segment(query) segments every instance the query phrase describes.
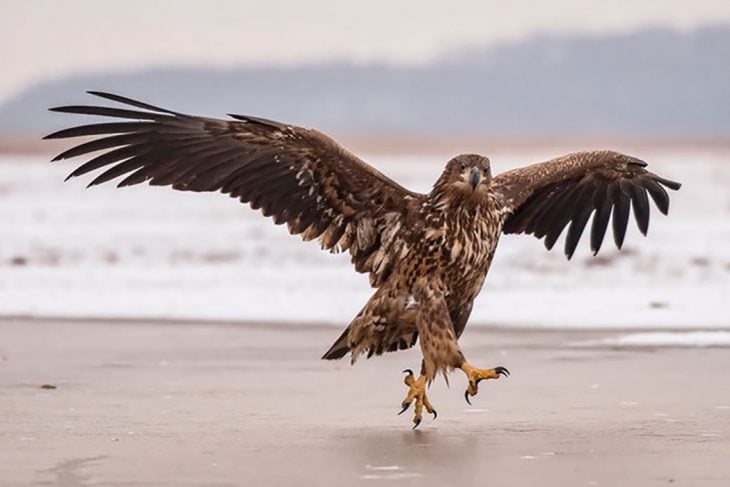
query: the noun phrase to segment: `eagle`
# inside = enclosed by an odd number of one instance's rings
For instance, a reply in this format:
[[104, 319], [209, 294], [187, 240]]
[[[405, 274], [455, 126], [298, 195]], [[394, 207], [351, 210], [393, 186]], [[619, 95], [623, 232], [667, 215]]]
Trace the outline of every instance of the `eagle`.
[[324, 251], [347, 252], [356, 271], [367, 275], [375, 292], [322, 358], [329, 360], [375, 355], [407, 349], [419, 342], [422, 355], [419, 375], [408, 369], [404, 371], [408, 393], [401, 405], [403, 414], [414, 402], [413, 428], [421, 423], [424, 409], [436, 418], [437, 414], [425, 391], [437, 375], [460, 369], [469, 381], [464, 396], [469, 404], [481, 381], [510, 375], [506, 367], [479, 368], [468, 362], [458, 343], [470, 316], [475, 298], [480, 293], [502, 234], [528, 234], [544, 241], [545, 248], [552, 249], [565, 229], [564, 252], [570, 260], [586, 227], [590, 223], [590, 247], [594, 255], [599, 252], [610, 221], [615, 245], [621, 249], [631, 212], [642, 234], [647, 235], [651, 199], [662, 214], [668, 214], [669, 197], [665, 188], [678, 191], [680, 184], [648, 171], [643, 160], [611, 150], [581, 151], [494, 175], [488, 157], [466, 153], [450, 159], [428, 194], [410, 191], [374, 168], [319, 131], [254, 116], [230, 114], [226, 120], [179, 113], [115, 94], [89, 91], [108, 103], [50, 108], [55, 112], [105, 117], [106, 119], [54, 132], [45, 139], [86, 138], [82, 142], [57, 155], [53, 161], [85, 156], [89, 159], [74, 170], [67, 179], [100, 170], [88, 187], [121, 178], [118, 187], [147, 183], [182, 191], [220, 192], [249, 205], [306, 241], [317, 240]]

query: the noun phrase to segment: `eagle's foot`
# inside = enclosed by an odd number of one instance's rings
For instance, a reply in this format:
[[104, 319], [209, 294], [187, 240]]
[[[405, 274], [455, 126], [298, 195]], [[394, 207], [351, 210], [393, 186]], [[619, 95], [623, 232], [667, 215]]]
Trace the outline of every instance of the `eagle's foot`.
[[432, 414], [435, 420], [438, 414], [429, 401], [426, 395], [426, 390], [427, 380], [425, 376], [421, 375], [417, 378], [415, 378], [413, 371], [409, 369], [402, 371], [407, 374], [403, 382], [409, 387], [409, 391], [405, 399], [402, 403], [402, 409], [398, 414], [404, 413], [410, 406], [415, 399], [415, 406], [413, 424], [414, 422], [413, 430], [421, 423], [424, 406], [428, 413]]
[[492, 369], [481, 369], [472, 366], [465, 361], [461, 368], [467, 376], [469, 383], [464, 395], [466, 402], [471, 406], [470, 396], [475, 396], [478, 392], [478, 385], [481, 380], [490, 379], [497, 379], [502, 375], [509, 376], [509, 372], [505, 367], [499, 366]]

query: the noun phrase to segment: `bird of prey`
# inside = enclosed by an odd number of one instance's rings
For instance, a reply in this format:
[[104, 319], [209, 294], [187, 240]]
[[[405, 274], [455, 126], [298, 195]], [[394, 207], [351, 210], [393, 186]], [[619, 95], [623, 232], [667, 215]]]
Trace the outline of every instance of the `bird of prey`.
[[99, 116], [113, 119], [57, 131], [46, 139], [96, 136], [57, 155], [53, 161], [98, 153], [73, 171], [69, 178], [104, 169], [89, 183], [89, 187], [124, 176], [118, 187], [146, 182], [183, 191], [219, 192], [239, 200], [308, 241], [317, 239], [324, 250], [349, 253], [356, 271], [367, 274], [376, 291], [322, 358], [338, 360], [349, 353], [353, 362], [361, 355], [371, 356], [410, 348], [419, 340], [422, 357], [419, 376], [407, 369], [405, 382], [409, 389], [401, 406], [404, 413], [414, 401], [414, 429], [421, 421], [424, 408], [435, 417], [437, 413], [426, 396], [426, 388], [436, 376], [459, 368], [467, 377], [466, 401], [477, 394], [480, 381], [510, 375], [505, 367], [479, 368], [468, 362], [458, 343], [486, 277], [502, 233], [531, 234], [542, 240], [549, 251], [567, 226], [564, 253], [570, 259], [591, 216], [590, 247], [597, 254], [611, 220], [615, 245], [621, 249], [632, 208], [639, 230], [646, 235], [649, 222], [649, 196], [664, 215], [670, 206], [666, 188], [677, 190], [680, 184], [648, 171], [644, 160], [609, 150], [576, 152], [493, 176], [488, 157], [465, 153], [450, 160], [428, 194], [415, 193], [393, 181], [318, 131], [253, 116], [232, 115], [226, 120], [187, 115], [109, 93], [89, 93], [125, 106], [67, 106], [50, 109], [57, 112]]

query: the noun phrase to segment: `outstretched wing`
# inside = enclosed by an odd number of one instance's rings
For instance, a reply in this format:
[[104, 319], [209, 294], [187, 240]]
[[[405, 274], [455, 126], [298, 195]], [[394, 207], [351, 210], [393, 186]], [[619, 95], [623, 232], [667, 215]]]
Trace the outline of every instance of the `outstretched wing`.
[[499, 174], [492, 182], [494, 189], [502, 195], [509, 213], [504, 226], [504, 233], [528, 233], [542, 239], [548, 251], [552, 248], [565, 227], [569, 225], [565, 245], [565, 254], [570, 260], [592, 213], [594, 214], [591, 227], [591, 248], [594, 255], [599, 251], [611, 216], [615, 244], [620, 249], [623, 244], [631, 206], [639, 229], [643, 234], [647, 233], [649, 222], [649, 195], [663, 214], [667, 214], [669, 206], [669, 197], [664, 187], [677, 191], [681, 185], [647, 171], [645, 162], [626, 155], [610, 151], [589, 151], [569, 154], [552, 160]]
[[178, 113], [112, 94], [89, 92], [94, 95], [128, 106], [124, 108], [93, 106], [67, 106], [50, 109], [57, 112], [111, 117], [114, 121], [74, 127], [47, 135], [47, 140], [84, 136], [98, 136], [57, 155], [53, 161], [101, 152], [70, 173], [69, 178], [104, 169], [88, 186], [93, 186], [125, 175], [118, 187], [148, 182], [152, 185], [165, 185], [181, 191], [211, 192], [219, 191], [260, 210], [277, 224], [287, 223], [291, 234], [301, 234], [305, 240], [319, 238], [322, 248], [336, 251], [348, 250], [358, 271], [371, 273], [371, 281], [375, 285], [382, 281], [387, 270], [382, 253], [393, 235], [395, 228], [414, 202], [423, 196], [407, 190], [317, 131], [250, 116], [230, 115], [236, 120], [221, 120]]

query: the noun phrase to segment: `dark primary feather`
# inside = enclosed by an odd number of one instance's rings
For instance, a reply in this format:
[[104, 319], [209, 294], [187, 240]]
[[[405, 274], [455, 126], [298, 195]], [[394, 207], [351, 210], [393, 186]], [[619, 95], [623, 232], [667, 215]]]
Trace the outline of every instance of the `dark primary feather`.
[[50, 111], [74, 114], [93, 115], [118, 118], [141, 120], [145, 120], [164, 121], [168, 116], [155, 113], [106, 107], [96, 106], [66, 106], [62, 107], [57, 107], [49, 109]]
[[321, 237], [321, 245], [328, 250], [348, 250], [357, 270], [371, 273], [371, 283], [376, 284], [384, 280], [388, 268], [373, 272], [371, 255], [389, 244], [384, 237], [389, 214], [403, 217], [422, 195], [408, 191], [347, 151], [331, 139], [318, 132], [261, 118], [242, 115], [231, 115], [236, 120], [222, 120], [182, 114], [118, 95], [100, 92], [88, 92], [93, 95], [123, 105], [119, 107], [73, 105], [50, 109], [57, 112], [107, 117], [126, 120], [83, 125], [51, 133], [45, 138], [54, 139], [87, 136], [97, 136], [59, 154], [53, 161], [95, 154], [69, 174], [69, 179], [102, 169], [88, 185], [92, 186], [120, 178], [119, 187], [148, 182], [153, 185], [165, 185], [181, 191], [219, 191], [259, 209], [278, 224], [287, 223], [290, 231], [309, 240]]
[[600, 249], [602, 243], [606, 232], [611, 212], [613, 202], [604, 194], [603, 188], [599, 188], [595, 194], [594, 200], [599, 200], [594, 203], [596, 210], [593, 218], [591, 230], [591, 249], [595, 256]]
[[44, 139], [60, 139], [77, 137], [95, 135], [103, 135], [125, 133], [146, 130], [153, 128], [155, 124], [151, 122], [139, 122], [135, 123], [129, 122], [114, 122], [112, 123], [101, 123], [79, 126], [66, 129], [55, 132], [44, 137]]
[[143, 109], [157, 112], [161, 112], [173, 115], [182, 115], [182, 114], [165, 109], [142, 102], [118, 95], [99, 91], [92, 91], [94, 90], [86, 92], [89, 94], [113, 101]]
[[600, 249], [611, 220], [615, 245], [619, 248], [623, 245], [631, 207], [640, 232], [644, 234], [648, 232], [650, 210], [649, 196], [662, 214], [668, 214], [669, 196], [664, 187], [674, 190], [681, 188], [679, 183], [663, 178], [646, 170], [646, 163], [622, 154], [608, 151], [592, 151], [575, 153], [542, 163], [514, 170], [498, 175], [493, 182], [495, 190], [503, 195], [511, 212], [505, 222], [504, 233], [527, 233], [543, 239], [548, 250], [553, 247], [563, 230], [568, 227], [565, 243], [565, 254], [570, 260], [591, 217], [590, 246], [595, 256]]
[[612, 220], [614, 239], [617, 248], [621, 249], [624, 241], [626, 230], [628, 225], [630, 204], [630, 200], [622, 194], [619, 194], [614, 201]]

